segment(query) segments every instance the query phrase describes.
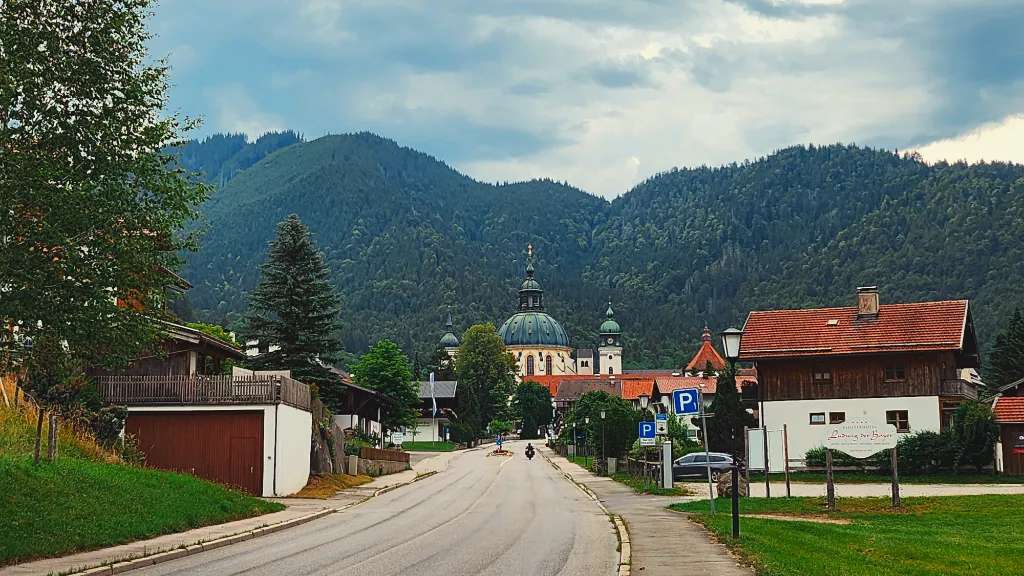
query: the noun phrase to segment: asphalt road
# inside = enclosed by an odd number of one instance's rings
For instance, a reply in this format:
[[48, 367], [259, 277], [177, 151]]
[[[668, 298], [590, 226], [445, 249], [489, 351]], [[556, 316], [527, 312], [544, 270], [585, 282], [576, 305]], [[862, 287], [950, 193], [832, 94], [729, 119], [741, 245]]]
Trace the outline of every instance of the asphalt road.
[[318, 575], [322, 574], [367, 576], [407, 574], [424, 575], [614, 575], [618, 559], [614, 526], [596, 504], [552, 468], [539, 454], [530, 462], [523, 454], [524, 442], [509, 443], [514, 457], [487, 456], [485, 450], [466, 452], [453, 460], [446, 471], [341, 512], [282, 532], [132, 572], [141, 575], [188, 574]]

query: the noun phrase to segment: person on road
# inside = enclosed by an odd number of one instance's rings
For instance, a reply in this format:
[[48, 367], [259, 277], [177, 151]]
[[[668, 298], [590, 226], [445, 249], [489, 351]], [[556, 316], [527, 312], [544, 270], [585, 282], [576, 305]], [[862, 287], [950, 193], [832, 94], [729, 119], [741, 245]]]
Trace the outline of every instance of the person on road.
[[526, 455], [528, 459], [532, 460], [533, 457], [535, 453], [535, 450], [531, 443], [528, 443], [526, 448], [525, 451], [525, 455]]

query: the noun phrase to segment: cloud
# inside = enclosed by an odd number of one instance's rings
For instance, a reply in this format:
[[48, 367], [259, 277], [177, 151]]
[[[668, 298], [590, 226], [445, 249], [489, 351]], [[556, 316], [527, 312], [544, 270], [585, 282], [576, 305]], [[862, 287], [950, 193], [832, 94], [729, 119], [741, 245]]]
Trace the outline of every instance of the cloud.
[[478, 178], [497, 181], [549, 176], [606, 196], [618, 195], [649, 175], [680, 165], [719, 164], [759, 156], [791, 144], [846, 142], [901, 149], [944, 141], [1024, 111], [1024, 4], [1014, 0], [891, 1], [887, 0], [636, 0], [526, 0], [519, 2], [381, 0], [370, 3], [306, 0], [286, 4], [271, 0], [179, 0], [156, 7], [154, 53], [165, 54], [185, 44], [193, 51], [185, 71], [172, 70], [172, 108], [209, 118], [204, 131], [242, 130], [252, 135], [269, 128], [292, 128], [308, 136], [368, 129], [433, 155]]
[[1006, 118], [999, 122], [987, 124], [962, 135], [933, 142], [916, 149], [926, 161], [933, 162], [944, 160], [949, 162], [964, 161], [973, 163], [983, 161], [1004, 161], [1024, 164], [1024, 115], [1015, 115]]

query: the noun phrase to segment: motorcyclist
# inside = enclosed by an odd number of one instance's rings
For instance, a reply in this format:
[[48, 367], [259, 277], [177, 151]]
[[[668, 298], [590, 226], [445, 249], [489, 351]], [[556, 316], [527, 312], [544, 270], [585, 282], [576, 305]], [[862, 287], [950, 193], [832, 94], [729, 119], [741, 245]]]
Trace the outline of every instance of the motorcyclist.
[[533, 457], [535, 453], [535, 450], [531, 443], [528, 443], [526, 448], [525, 450], [525, 454], [527, 458], [532, 460]]

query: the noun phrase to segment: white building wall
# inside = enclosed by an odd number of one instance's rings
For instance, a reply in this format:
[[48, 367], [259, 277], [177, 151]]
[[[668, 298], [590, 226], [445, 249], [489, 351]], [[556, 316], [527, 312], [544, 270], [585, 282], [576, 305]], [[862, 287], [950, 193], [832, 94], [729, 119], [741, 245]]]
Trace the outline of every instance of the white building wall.
[[[195, 405], [193, 406], [163, 406], [129, 407], [128, 412], [150, 412], [257, 411], [263, 413], [263, 488], [262, 495], [266, 497], [289, 495], [301, 489], [308, 479], [310, 468], [312, 421], [310, 413], [284, 405]], [[297, 482], [299, 477], [303, 478], [302, 483], [296, 488], [286, 491]], [[275, 493], [275, 458], [277, 458], [277, 490]], [[275, 423], [275, 408], [280, 409], [277, 420]], [[288, 454], [281, 442], [287, 442]], [[304, 445], [299, 437], [305, 436]], [[280, 429], [281, 437], [276, 435]], [[277, 444], [275, 453], [275, 440]]]
[[[622, 348], [615, 346], [599, 347], [598, 354], [600, 357], [599, 365], [601, 373], [605, 375], [612, 374], [622, 374]], [[611, 372], [608, 371], [611, 367]]]
[[516, 359], [518, 367], [517, 375], [520, 381], [527, 378], [527, 356], [533, 355], [534, 359], [534, 375], [550, 375], [545, 369], [545, 358], [550, 355], [552, 359], [552, 369], [550, 374], [559, 375], [576, 374], [575, 360], [571, 357], [571, 349], [566, 347], [513, 346], [509, 346], [508, 349]]
[[[886, 423], [886, 410], [907, 410], [910, 429], [909, 433], [940, 430], [940, 405], [938, 396], [917, 396], [910, 397], [840, 399], [777, 401], [764, 402], [764, 420], [772, 439], [772, 431], [781, 431], [783, 424], [787, 424], [790, 459], [802, 459], [807, 450], [823, 445], [828, 426], [828, 412], [844, 412], [847, 420], [864, 417], [880, 423]], [[809, 425], [809, 414], [825, 412], [826, 425]], [[781, 463], [781, 459], [777, 458], [773, 447], [769, 455], [771, 460]], [[757, 446], [750, 446], [752, 452], [757, 450]], [[772, 468], [776, 469], [773, 461]]]
[[[419, 418], [415, 427], [407, 429], [405, 433], [405, 440], [418, 442], [435, 441], [440, 441], [444, 440], [438, 430], [449, 424], [448, 418], [439, 418], [435, 420], [430, 418]], [[436, 421], [437, 426], [433, 426]]]
[[[282, 404], [277, 405], [276, 483], [273, 493], [278, 496], [288, 496], [302, 489], [308, 481], [310, 472], [310, 456], [312, 445], [312, 413]], [[268, 460], [272, 465], [274, 461]]]

